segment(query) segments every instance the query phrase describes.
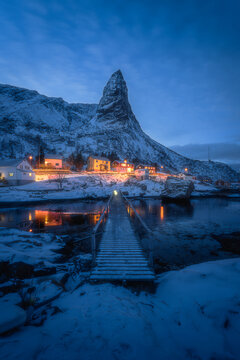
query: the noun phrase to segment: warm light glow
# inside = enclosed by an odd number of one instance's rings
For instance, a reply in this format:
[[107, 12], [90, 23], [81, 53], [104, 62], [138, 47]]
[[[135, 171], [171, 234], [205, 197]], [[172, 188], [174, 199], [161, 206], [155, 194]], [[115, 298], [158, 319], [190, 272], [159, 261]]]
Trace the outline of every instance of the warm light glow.
[[29, 156], [29, 159], [32, 160], [34, 158], [31, 156]]
[[163, 168], [163, 166], [160, 167]]
[[186, 173], [188, 170], [188, 168], [187, 168], [184, 169]]
[[62, 215], [54, 212], [41, 210], [35, 210], [35, 220], [42, 222], [47, 226], [57, 226], [62, 225]]
[[118, 193], [115, 189], [114, 192], [115, 197]]
[[164, 208], [162, 205], [160, 208], [160, 216], [161, 220], [164, 220]]
[[131, 168], [130, 167], [126, 169], [128, 170], [126, 171], [131, 172]]
[[32, 219], [32, 215], [33, 214], [29, 213], [29, 221], [33, 220]]
[[100, 218], [101, 214], [102, 213], [98, 214], [92, 214], [94, 215], [89, 214], [90, 219], [90, 223], [94, 225], [96, 225], [98, 222]]
[[32, 173], [29, 173], [29, 176], [32, 176]]
[[122, 166], [126, 166], [126, 164], [124, 163], [121, 164]]
[[127, 160], [125, 158], [124, 163], [127, 163]]
[[32, 232], [32, 229], [29, 229], [29, 232]]

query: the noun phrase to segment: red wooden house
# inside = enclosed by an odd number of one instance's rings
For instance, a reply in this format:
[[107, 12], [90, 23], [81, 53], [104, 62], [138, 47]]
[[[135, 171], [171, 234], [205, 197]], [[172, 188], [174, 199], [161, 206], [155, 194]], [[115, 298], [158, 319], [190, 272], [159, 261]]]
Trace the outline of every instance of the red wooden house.
[[156, 172], [156, 167], [151, 165], [146, 165], [140, 164], [135, 168], [138, 169], [145, 169], [149, 170], [149, 173], [152, 174]]
[[130, 163], [125, 159], [123, 160], [116, 160], [112, 162], [111, 166], [113, 170], [119, 173], [130, 173], [134, 172], [134, 164]]

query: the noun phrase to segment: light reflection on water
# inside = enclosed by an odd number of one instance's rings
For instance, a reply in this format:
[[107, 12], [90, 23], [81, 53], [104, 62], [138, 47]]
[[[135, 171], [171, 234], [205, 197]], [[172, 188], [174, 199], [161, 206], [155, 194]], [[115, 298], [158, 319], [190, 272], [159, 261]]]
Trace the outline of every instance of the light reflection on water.
[[[175, 224], [176, 226], [180, 223], [193, 223], [198, 222], [199, 224], [209, 225], [212, 223], [218, 224], [223, 228], [235, 229], [234, 228], [239, 229], [240, 219], [240, 201], [229, 199], [218, 199], [210, 198], [208, 199], [196, 199], [192, 200], [187, 204], [167, 203], [163, 203], [159, 200], [155, 199], [148, 199], [134, 200], [132, 202], [137, 212], [150, 227], [151, 224], [153, 230], [155, 229], [162, 230], [166, 224]], [[134, 216], [134, 211], [128, 209], [130, 216]]]
[[[186, 205], [170, 203], [166, 205], [159, 200], [149, 199], [132, 200], [135, 209], [155, 235], [153, 243], [153, 253], [155, 264], [155, 271], [159, 271], [182, 267], [190, 264], [236, 256], [230, 252], [223, 252], [221, 246], [215, 235], [228, 234], [234, 232], [240, 232], [240, 201], [228, 199], [195, 199]], [[106, 204], [103, 200], [98, 202], [84, 202], [38, 205], [28, 208], [0, 209], [0, 226], [10, 227], [32, 232], [55, 232], [59, 234], [74, 234], [78, 237], [84, 237], [91, 233], [91, 229], [95, 226]], [[150, 241], [142, 233], [134, 212], [131, 207], [127, 205], [127, 210], [135, 229], [140, 235], [143, 246], [147, 250]], [[89, 239], [87, 239], [85, 252], [91, 252]]]
[[[155, 261], [166, 269], [188, 265], [205, 261], [231, 257], [237, 255], [230, 252], [224, 252], [220, 243], [214, 237], [215, 235], [230, 234], [234, 232], [240, 233], [240, 200], [217, 198], [207, 198], [205, 199], [193, 199], [187, 204], [163, 203], [159, 200], [149, 199], [141, 199], [131, 201], [137, 212], [142, 218], [155, 235], [153, 246], [153, 254]], [[129, 214], [133, 221], [134, 226], [137, 231], [139, 224], [133, 211], [128, 210]], [[146, 240], [147, 236], [139, 231], [143, 246], [147, 249], [150, 242]]]
[[61, 205], [45, 205], [28, 208], [7, 209], [7, 211], [4, 209], [0, 211], [0, 226], [17, 228], [25, 231], [34, 232], [46, 232], [63, 231], [69, 229], [85, 226], [89, 226], [91, 227], [95, 226], [99, 219], [106, 203], [100, 202], [67, 204]]

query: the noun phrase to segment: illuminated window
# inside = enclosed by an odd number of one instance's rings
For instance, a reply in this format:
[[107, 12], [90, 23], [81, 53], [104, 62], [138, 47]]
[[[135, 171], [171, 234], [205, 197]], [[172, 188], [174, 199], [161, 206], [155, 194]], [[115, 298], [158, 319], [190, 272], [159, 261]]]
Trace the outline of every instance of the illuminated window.
[[11, 177], [14, 176], [14, 173], [9, 173], [10, 178]]
[[29, 173], [29, 176], [32, 176], [32, 173]]

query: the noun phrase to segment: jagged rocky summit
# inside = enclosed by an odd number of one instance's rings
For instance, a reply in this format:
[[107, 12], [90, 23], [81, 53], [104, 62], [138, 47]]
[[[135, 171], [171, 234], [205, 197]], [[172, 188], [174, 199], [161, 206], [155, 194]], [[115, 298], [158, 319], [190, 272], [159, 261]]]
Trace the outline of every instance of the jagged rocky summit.
[[41, 95], [37, 92], [8, 85], [0, 85], [0, 150], [2, 158], [17, 157], [23, 156], [27, 153], [36, 153], [40, 140], [47, 152], [56, 152], [66, 156], [78, 148], [86, 158], [89, 154], [98, 154], [116, 152], [119, 158], [126, 157], [130, 160], [137, 159], [141, 162], [148, 163], [156, 163], [173, 172], [182, 172], [186, 166], [193, 175], [209, 176], [214, 179], [237, 180], [237, 173], [226, 164], [194, 160], [189, 159], [178, 154], [153, 140], [143, 132], [132, 110], [128, 100], [128, 91], [126, 83], [120, 70], [113, 74], [104, 88], [103, 95], [98, 105], [94, 104], [70, 104], [60, 98], [53, 98]]

